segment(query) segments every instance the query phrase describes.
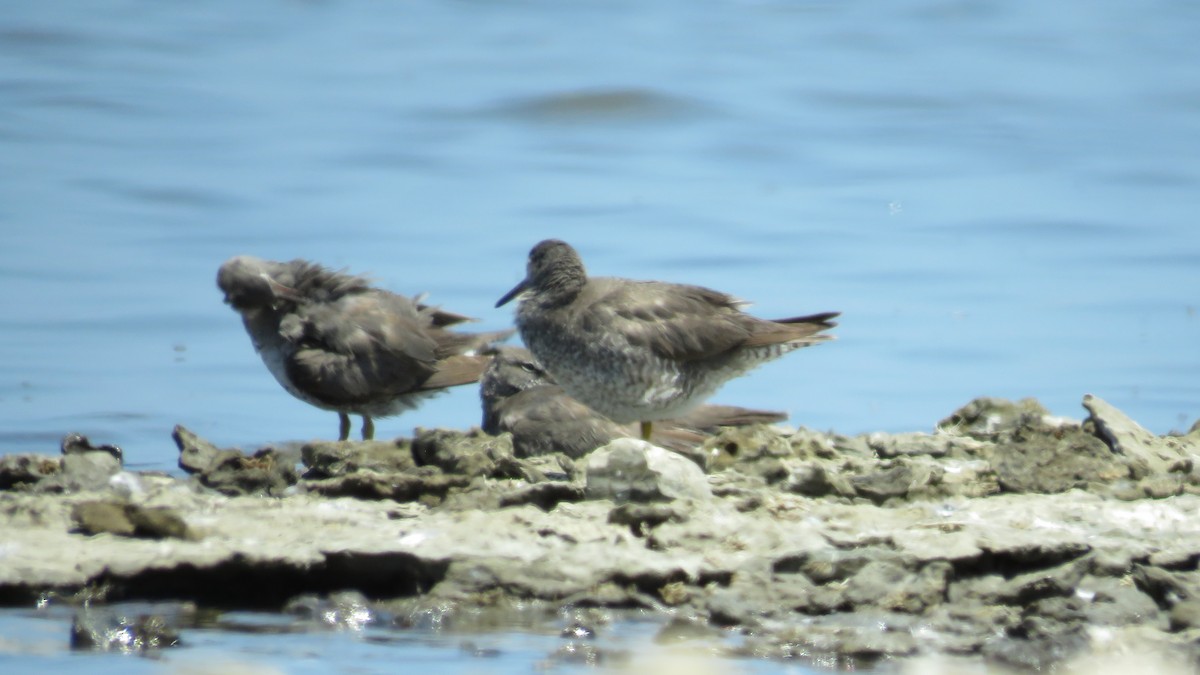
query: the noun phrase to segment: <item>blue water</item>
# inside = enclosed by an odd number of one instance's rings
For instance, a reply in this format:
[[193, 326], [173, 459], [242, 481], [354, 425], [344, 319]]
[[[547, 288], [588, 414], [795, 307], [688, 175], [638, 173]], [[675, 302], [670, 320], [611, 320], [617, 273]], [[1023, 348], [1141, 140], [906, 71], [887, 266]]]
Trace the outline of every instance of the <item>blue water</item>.
[[[231, 254], [309, 258], [373, 275], [380, 284], [480, 318], [481, 330], [509, 326], [512, 310], [491, 305], [522, 276], [526, 251], [540, 238], [556, 236], [576, 245], [593, 273], [711, 285], [754, 302], [753, 312], [770, 317], [841, 309], [838, 342], [789, 356], [729, 385], [716, 396], [720, 402], [787, 410], [794, 424], [848, 432], [926, 430], [973, 396], [1036, 397], [1057, 414], [1078, 417], [1084, 393], [1102, 396], [1157, 433], [1187, 428], [1200, 413], [1200, 104], [1200, 5], [1182, 0], [1143, 3], [920, 0], [908, 3], [741, 1], [712, 2], [275, 1], [262, 3], [56, 0], [9, 3], [0, 17], [0, 450], [54, 452], [59, 438], [72, 429], [121, 446], [137, 468], [172, 468], [171, 426], [179, 422], [224, 446], [333, 436], [337, 418], [292, 399], [269, 376], [213, 284], [217, 266]], [[463, 387], [406, 416], [379, 422], [379, 436], [410, 434], [415, 426], [469, 427], [480, 419], [475, 391]]]

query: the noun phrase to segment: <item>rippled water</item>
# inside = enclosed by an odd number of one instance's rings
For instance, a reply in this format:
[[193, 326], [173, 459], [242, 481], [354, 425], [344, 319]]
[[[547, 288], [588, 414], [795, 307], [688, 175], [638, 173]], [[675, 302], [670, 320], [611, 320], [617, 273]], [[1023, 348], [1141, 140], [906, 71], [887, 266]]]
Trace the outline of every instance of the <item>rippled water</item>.
[[[123, 447], [135, 467], [172, 468], [171, 427], [178, 422], [225, 446], [333, 436], [337, 419], [288, 397], [270, 378], [213, 284], [217, 265], [235, 252], [282, 259], [301, 256], [373, 275], [381, 284], [481, 318], [480, 328], [507, 327], [512, 311], [492, 303], [521, 276], [528, 247], [548, 235], [570, 240], [594, 273], [701, 283], [754, 301], [764, 317], [840, 309], [839, 342], [789, 356], [725, 387], [717, 401], [790, 411], [793, 423], [848, 432], [926, 429], [973, 396], [1037, 397], [1058, 414], [1079, 417], [1085, 392], [1104, 397], [1156, 432], [1186, 428], [1200, 413], [1200, 239], [1195, 223], [1200, 191], [1200, 6], [1184, 1], [1058, 3], [930, 0], [900, 4], [783, 1], [550, 3], [281, 1], [265, 3], [54, 0], [11, 4], [0, 19], [0, 451], [51, 451], [71, 429]], [[379, 422], [380, 436], [409, 434], [415, 425], [465, 427], [479, 422], [476, 392], [464, 387], [405, 417]]]

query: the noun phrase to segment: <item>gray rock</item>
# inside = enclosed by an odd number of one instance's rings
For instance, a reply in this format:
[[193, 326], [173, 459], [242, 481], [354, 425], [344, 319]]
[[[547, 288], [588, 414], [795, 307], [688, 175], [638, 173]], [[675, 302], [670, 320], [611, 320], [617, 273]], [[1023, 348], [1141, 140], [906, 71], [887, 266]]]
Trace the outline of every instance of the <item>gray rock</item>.
[[448, 473], [462, 474], [468, 476], [490, 476], [498, 472], [498, 467], [516, 466], [513, 454], [512, 440], [510, 435], [492, 436], [476, 429], [468, 433], [439, 429], [428, 430], [418, 429], [412, 443], [412, 455], [418, 466], [435, 466]]
[[300, 453], [292, 449], [263, 448], [248, 456], [238, 449], [221, 449], [178, 424], [171, 434], [180, 453], [178, 462], [181, 469], [189, 473], [195, 474], [202, 485], [227, 495], [280, 495], [289, 487], [297, 482], [299, 477], [296, 466]]
[[105, 452], [113, 456], [119, 463], [123, 463], [123, 452], [121, 448], [115, 445], [109, 444], [105, 444], [98, 446], [93, 446], [90, 440], [85, 435], [73, 432], [66, 435], [62, 440], [60, 444], [61, 453], [64, 455], [95, 452]]
[[57, 474], [61, 469], [61, 461], [57, 458], [35, 454], [0, 455], [0, 490], [26, 490], [31, 489], [47, 477]]
[[301, 460], [308, 469], [304, 477], [310, 479], [335, 478], [362, 470], [381, 472], [407, 472], [416, 468], [417, 464], [413, 458], [410, 444], [401, 438], [393, 441], [321, 441], [304, 444], [301, 450]]
[[1093, 426], [1098, 437], [1108, 444], [1112, 451], [1125, 457], [1129, 463], [1135, 478], [1141, 478], [1149, 474], [1160, 474], [1172, 472], [1189, 473], [1193, 470], [1193, 457], [1200, 453], [1200, 444], [1189, 436], [1179, 437], [1158, 437], [1139, 425], [1118, 409], [1096, 396], [1089, 394], [1083, 398], [1083, 406], [1091, 413], [1088, 422]]
[[1189, 599], [1176, 603], [1169, 612], [1169, 630], [1176, 632], [1200, 628], [1200, 599]]
[[988, 455], [1001, 487], [1010, 492], [1052, 493], [1078, 488], [1086, 488], [1094, 484], [1103, 485], [1127, 477], [1129, 472], [1125, 464], [1095, 437], [1081, 430], [1071, 428], [1056, 434], [1041, 434], [1023, 433], [997, 443]]
[[172, 437], [180, 453], [178, 463], [179, 467], [187, 473], [202, 473], [208, 471], [217, 461], [218, 457], [230, 451], [224, 451], [181, 425], [176, 425], [172, 432]]
[[608, 499], [619, 503], [629, 501], [642, 502], [681, 499], [710, 499], [712, 492], [704, 473], [695, 463], [675, 453], [637, 439], [624, 438], [616, 440], [596, 450], [586, 458], [586, 494], [588, 499]]
[[50, 492], [73, 493], [84, 491], [102, 489], [108, 486], [110, 480], [121, 471], [121, 461], [111, 453], [103, 450], [76, 452], [62, 455], [60, 470], [37, 484], [37, 491]]
[[1004, 399], [988, 397], [982, 397], [973, 400], [938, 423], [936, 428], [954, 433], [979, 438], [990, 438], [1021, 427], [1052, 425], [1059, 424], [1040, 403], [1034, 399], [1028, 398], [1015, 402]]

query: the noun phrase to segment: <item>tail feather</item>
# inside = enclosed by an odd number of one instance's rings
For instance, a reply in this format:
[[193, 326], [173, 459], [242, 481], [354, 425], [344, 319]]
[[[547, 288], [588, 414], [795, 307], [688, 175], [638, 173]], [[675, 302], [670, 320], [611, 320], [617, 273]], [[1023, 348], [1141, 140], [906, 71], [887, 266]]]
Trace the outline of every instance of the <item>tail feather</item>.
[[755, 332], [744, 344], [748, 347], [788, 344], [799, 346], [806, 346], [834, 339], [832, 335], [818, 334], [837, 325], [832, 319], [840, 315], [840, 312], [825, 312], [816, 314], [769, 321], [760, 322]]

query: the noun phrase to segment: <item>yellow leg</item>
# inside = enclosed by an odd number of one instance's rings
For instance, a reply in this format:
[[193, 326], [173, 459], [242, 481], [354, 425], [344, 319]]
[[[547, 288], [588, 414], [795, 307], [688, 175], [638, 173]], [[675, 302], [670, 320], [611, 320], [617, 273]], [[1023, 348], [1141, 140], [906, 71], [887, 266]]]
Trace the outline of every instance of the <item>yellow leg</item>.
[[650, 439], [652, 428], [652, 421], [641, 421], [641, 436], [643, 440], [649, 441]]

